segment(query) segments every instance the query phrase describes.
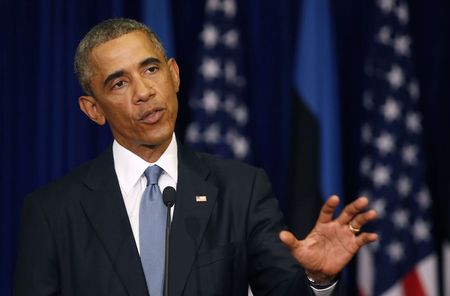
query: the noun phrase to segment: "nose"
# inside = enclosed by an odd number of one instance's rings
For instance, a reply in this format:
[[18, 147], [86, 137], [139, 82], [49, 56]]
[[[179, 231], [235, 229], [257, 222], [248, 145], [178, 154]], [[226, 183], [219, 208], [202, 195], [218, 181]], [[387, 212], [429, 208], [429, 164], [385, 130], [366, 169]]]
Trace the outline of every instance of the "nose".
[[135, 80], [135, 103], [145, 102], [152, 98], [155, 94], [155, 90], [150, 80], [140, 77], [136, 79]]

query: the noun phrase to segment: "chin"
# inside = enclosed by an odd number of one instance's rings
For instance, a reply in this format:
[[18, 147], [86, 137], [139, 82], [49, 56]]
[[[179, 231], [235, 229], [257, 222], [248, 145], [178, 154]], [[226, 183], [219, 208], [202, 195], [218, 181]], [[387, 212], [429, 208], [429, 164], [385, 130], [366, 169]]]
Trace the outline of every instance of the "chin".
[[150, 146], [156, 146], [160, 145], [169, 144], [172, 137], [172, 133], [174, 132], [169, 132], [171, 133], [166, 133], [158, 135], [152, 135], [151, 137], [147, 137], [144, 142], [145, 143]]

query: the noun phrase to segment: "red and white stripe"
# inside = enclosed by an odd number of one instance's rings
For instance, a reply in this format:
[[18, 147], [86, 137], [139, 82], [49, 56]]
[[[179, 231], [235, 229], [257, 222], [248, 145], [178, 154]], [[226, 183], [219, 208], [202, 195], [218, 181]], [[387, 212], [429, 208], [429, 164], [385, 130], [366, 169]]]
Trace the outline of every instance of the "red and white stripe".
[[443, 247], [443, 277], [444, 281], [443, 285], [444, 287], [444, 291], [443, 295], [450, 296], [450, 242], [446, 242]]
[[[399, 281], [389, 289], [382, 294], [382, 296], [438, 296], [438, 267], [437, 257], [435, 254], [431, 254], [418, 263], [416, 267], [407, 274]], [[374, 286], [375, 282], [374, 275], [375, 275], [373, 257], [367, 246], [360, 250], [358, 257], [357, 272], [357, 279], [359, 295], [362, 296], [374, 296]], [[450, 256], [450, 247], [449, 249], [449, 258]]]

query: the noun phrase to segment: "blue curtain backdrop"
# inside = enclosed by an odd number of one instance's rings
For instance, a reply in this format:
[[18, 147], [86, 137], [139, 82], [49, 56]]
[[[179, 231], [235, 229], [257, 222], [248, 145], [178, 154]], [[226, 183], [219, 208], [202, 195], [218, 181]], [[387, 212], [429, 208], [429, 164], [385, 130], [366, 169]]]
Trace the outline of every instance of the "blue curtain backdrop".
[[120, 1], [12, 1], [8, 0], [1, 14], [5, 36], [2, 42], [1, 133], [1, 175], [0, 224], [1, 230], [0, 261], [0, 295], [10, 295], [10, 288], [21, 203], [26, 194], [66, 173], [67, 171], [99, 153], [111, 142], [109, 131], [98, 127], [86, 120], [78, 108], [77, 97], [82, 93], [73, 74], [73, 55], [79, 39], [93, 25], [103, 19], [115, 16], [128, 15], [133, 16], [133, 1], [127, 1], [127, 11], [123, 10]]
[[[115, 16], [124, 16], [143, 20], [143, 0], [69, 0], [65, 1], [51, 0], [19, 1], [7, 0], [0, 13], [3, 31], [1, 46], [1, 70], [0, 183], [0, 295], [10, 295], [11, 283], [21, 203], [26, 194], [64, 174], [87, 159], [91, 159], [111, 143], [109, 131], [88, 121], [78, 109], [77, 98], [81, 93], [72, 70], [73, 53], [78, 42], [88, 29], [101, 20]], [[246, 57], [244, 65], [249, 85], [248, 105], [249, 109], [249, 132], [253, 148], [253, 163], [267, 170], [275, 191], [283, 207], [289, 198], [301, 198], [301, 196], [286, 196], [290, 186], [289, 163], [296, 151], [292, 151], [291, 127], [296, 115], [292, 113], [292, 76], [299, 1], [248, 0], [237, 3], [244, 16], [241, 23]], [[439, 239], [450, 238], [449, 204], [450, 188], [449, 158], [450, 144], [450, 54], [450, 3], [445, 0], [423, 1], [411, 1], [413, 33], [417, 46], [417, 67], [423, 95], [424, 133], [430, 166], [429, 177], [432, 191], [438, 206], [435, 211], [440, 220], [436, 235]], [[343, 182], [346, 199], [352, 199], [356, 193], [355, 183], [357, 171], [358, 136], [360, 119], [356, 111], [361, 96], [363, 63], [370, 6], [359, 0], [344, 0], [330, 8], [335, 20], [341, 109]], [[181, 69], [180, 114], [176, 134], [183, 136], [185, 127], [190, 118], [186, 103], [196, 68], [194, 56], [198, 45], [197, 38], [204, 15], [204, 1], [172, 0], [172, 13], [173, 47]]]

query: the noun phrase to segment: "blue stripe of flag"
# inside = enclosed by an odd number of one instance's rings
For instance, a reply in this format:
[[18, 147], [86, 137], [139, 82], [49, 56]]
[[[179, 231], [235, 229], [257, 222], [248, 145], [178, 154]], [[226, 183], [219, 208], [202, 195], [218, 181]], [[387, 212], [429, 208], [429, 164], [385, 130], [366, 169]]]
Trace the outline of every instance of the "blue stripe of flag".
[[315, 116], [319, 123], [320, 131], [320, 179], [322, 197], [326, 198], [333, 193], [342, 196], [341, 167], [340, 120], [336, 67], [334, 36], [332, 29], [332, 19], [330, 11], [330, 5], [328, 0], [304, 0], [298, 24], [298, 35], [296, 47], [296, 56], [294, 72], [294, 85], [304, 103]]

